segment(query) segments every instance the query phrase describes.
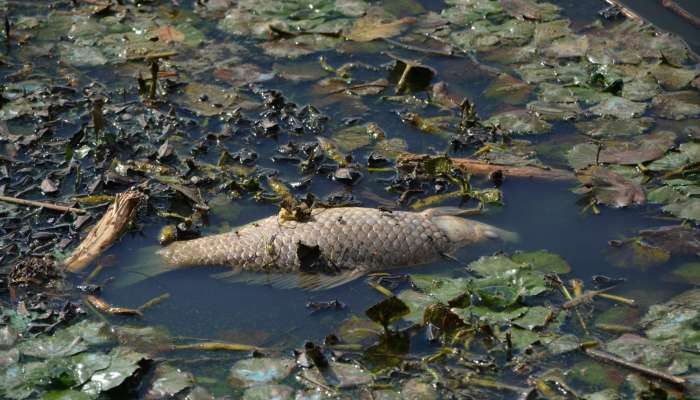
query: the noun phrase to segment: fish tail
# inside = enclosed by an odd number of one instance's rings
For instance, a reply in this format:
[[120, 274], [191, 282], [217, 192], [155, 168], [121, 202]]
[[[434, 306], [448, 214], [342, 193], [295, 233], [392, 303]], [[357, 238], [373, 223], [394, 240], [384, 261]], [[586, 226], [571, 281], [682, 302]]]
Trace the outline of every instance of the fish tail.
[[148, 246], [138, 250], [129, 266], [123, 268], [115, 278], [113, 285], [118, 288], [122, 288], [135, 285], [168, 271], [173, 268], [163, 261], [160, 257], [156, 255], [156, 249], [160, 246]]
[[506, 242], [516, 243], [520, 241], [520, 237], [518, 233], [514, 232], [488, 225], [487, 230], [489, 232], [497, 238]]

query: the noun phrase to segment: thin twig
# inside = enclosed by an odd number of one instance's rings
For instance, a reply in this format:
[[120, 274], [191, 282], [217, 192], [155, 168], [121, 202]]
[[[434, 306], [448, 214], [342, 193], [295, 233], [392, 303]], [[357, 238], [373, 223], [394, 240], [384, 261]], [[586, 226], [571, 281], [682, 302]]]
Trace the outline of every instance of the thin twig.
[[154, 306], [169, 298], [171, 294], [167, 293], [164, 293], [148, 301], [138, 308], [139, 311], [143, 311], [146, 309]]
[[665, 373], [634, 362], [627, 361], [614, 355], [598, 349], [589, 348], [584, 350], [584, 353], [594, 358], [598, 359], [628, 368], [640, 373], [656, 378], [678, 385], [682, 385], [686, 383], [686, 379]]
[[383, 41], [389, 44], [411, 51], [432, 55], [436, 55], [448, 57], [462, 58], [461, 56], [452, 51], [441, 50], [425, 48], [403, 43], [392, 39], [386, 38], [382, 38]]
[[72, 212], [78, 214], [84, 214], [87, 212], [85, 210], [46, 202], [36, 201], [17, 198], [18, 197], [4, 196], [0, 195], [0, 201], [16, 204], [30, 206], [38, 207], [64, 212]]
[[689, 12], [672, 0], [661, 0], [662, 6], [668, 9], [678, 16], [687, 21], [691, 24], [695, 26], [700, 28], [700, 19]]

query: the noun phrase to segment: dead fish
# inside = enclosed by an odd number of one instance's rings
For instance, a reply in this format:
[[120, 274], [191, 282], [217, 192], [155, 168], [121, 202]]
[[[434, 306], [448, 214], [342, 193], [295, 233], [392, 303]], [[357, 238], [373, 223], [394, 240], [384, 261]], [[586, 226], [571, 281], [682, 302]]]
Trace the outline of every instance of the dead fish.
[[322, 290], [342, 285], [370, 272], [382, 271], [394, 267], [422, 264], [447, 256], [461, 247], [491, 239], [516, 240], [516, 234], [479, 222], [459, 217], [461, 210], [454, 208], [432, 208], [421, 212], [391, 211], [358, 207], [313, 209], [307, 221], [284, 220], [273, 216], [250, 223], [231, 232], [185, 241], [175, 242], [157, 252], [170, 267], [201, 266], [230, 266], [233, 270], [217, 276], [231, 281], [270, 285], [279, 288], [299, 287], [310, 290]]

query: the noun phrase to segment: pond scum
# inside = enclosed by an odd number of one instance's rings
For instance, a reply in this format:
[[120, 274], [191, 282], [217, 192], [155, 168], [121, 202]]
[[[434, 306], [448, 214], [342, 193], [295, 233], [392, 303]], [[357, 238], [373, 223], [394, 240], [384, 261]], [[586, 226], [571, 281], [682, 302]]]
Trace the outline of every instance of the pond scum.
[[[414, 0], [210, 0], [192, 2], [157, 0], [0, 0], [5, 18], [0, 68], [0, 259], [2, 278], [0, 337], [0, 397], [7, 399], [202, 399], [225, 398], [266, 399], [667, 399], [700, 398], [700, 288], [700, 230], [700, 70], [697, 56], [679, 39], [611, 7], [591, 1], [601, 12], [572, 21], [558, 5], [532, 0], [451, 0], [421, 3]], [[658, 304], [618, 294], [625, 279], [598, 275], [583, 280], [573, 277], [567, 260], [547, 250], [501, 252], [455, 263], [452, 274], [373, 275], [366, 281], [386, 299], [305, 343], [240, 343], [179, 337], [148, 323], [149, 311], [170, 299], [168, 292], [135, 309], [107, 303], [99, 293], [111, 284], [104, 269], [121, 261], [106, 250], [123, 235], [162, 225], [161, 244], [198, 237], [212, 218], [239, 204], [280, 204], [280, 217], [301, 220], [310, 208], [358, 205], [417, 210], [459, 201], [479, 213], [507, 207], [508, 186], [519, 179], [570, 183], [587, 218], [606, 218], [613, 208], [643, 208], [663, 222], [631, 237], [611, 241], [607, 254], [613, 266], [645, 269], [674, 259], [677, 267], [657, 273], [680, 284]], [[307, 304], [315, 313], [346, 309], [340, 300]]]

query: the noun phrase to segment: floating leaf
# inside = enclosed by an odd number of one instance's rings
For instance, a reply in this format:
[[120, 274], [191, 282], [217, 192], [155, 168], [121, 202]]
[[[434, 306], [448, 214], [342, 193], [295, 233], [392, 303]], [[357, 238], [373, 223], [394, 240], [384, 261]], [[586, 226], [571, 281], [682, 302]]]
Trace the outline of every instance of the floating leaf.
[[372, 383], [372, 375], [363, 368], [353, 364], [347, 363], [342, 363], [335, 361], [331, 361], [329, 366], [321, 371], [317, 368], [303, 370], [301, 374], [305, 379], [301, 382], [318, 382], [325, 385], [343, 389], [367, 385]]
[[659, 93], [661, 90], [655, 78], [650, 75], [646, 75], [625, 83], [622, 89], [621, 96], [632, 101], [645, 101], [650, 99]]
[[225, 111], [231, 111], [234, 105], [238, 104], [241, 100], [237, 93], [233, 90], [227, 90], [217, 86], [192, 82], [187, 85], [184, 91], [184, 100], [187, 106], [193, 111], [203, 116], [212, 116], [220, 114]]
[[391, 323], [410, 313], [410, 310], [404, 302], [394, 296], [386, 299], [379, 303], [378, 303], [366, 310], [365, 314], [373, 321], [378, 323], [386, 328]]
[[570, 272], [571, 268], [565, 259], [557, 254], [544, 250], [540, 250], [532, 252], [516, 252], [511, 258], [514, 262], [522, 264], [525, 263], [531, 265], [533, 269], [547, 273], [552, 273], [565, 274]]
[[402, 318], [408, 321], [417, 324], [422, 323], [423, 319], [424, 311], [428, 306], [437, 302], [437, 299], [427, 294], [421, 293], [411, 289], [405, 290], [398, 294], [397, 297], [405, 303], [411, 311]]
[[665, 89], [672, 90], [679, 90], [687, 87], [690, 83], [698, 74], [698, 70], [694, 69], [680, 68], [675, 67], [665, 64], [658, 64], [650, 70], [652, 74]]
[[530, 307], [524, 315], [513, 320], [513, 324], [519, 327], [530, 330], [534, 330], [545, 326], [554, 316], [553, 311], [550, 307], [538, 306]]
[[506, 13], [514, 18], [539, 21], [548, 21], [557, 17], [560, 9], [555, 4], [537, 2], [533, 0], [500, 0], [500, 3]]
[[700, 199], [693, 198], [687, 200], [669, 204], [663, 207], [662, 210], [671, 214], [679, 218], [685, 219], [692, 220], [697, 222], [700, 221]]
[[160, 364], [154, 372], [155, 378], [145, 398], [154, 399], [170, 398], [190, 387], [194, 385], [194, 378], [191, 373], [184, 372], [168, 364]]
[[616, 173], [607, 168], [598, 166], [591, 166], [578, 172], [577, 177], [583, 185], [575, 190], [576, 193], [589, 195], [599, 204], [604, 204], [616, 208], [625, 207], [635, 205], [640, 205], [645, 203], [645, 194], [640, 186], [619, 174]]
[[690, 142], [679, 144], [678, 151], [670, 151], [663, 157], [649, 164], [647, 168], [653, 171], [665, 171], [674, 170], [693, 163], [700, 162], [700, 143]]
[[652, 104], [655, 114], [663, 118], [676, 120], [680, 120], [696, 116], [700, 114], [700, 94], [695, 91], [683, 91], [679, 92], [665, 93], [653, 97]]
[[526, 83], [515, 78], [507, 74], [500, 74], [485, 90], [483, 94], [487, 97], [492, 98], [496, 98], [501, 100], [508, 104], [522, 104], [528, 99], [532, 91], [532, 87]]
[[415, 18], [408, 17], [392, 21], [386, 21], [382, 18], [369, 12], [368, 14], [356, 20], [347, 38], [357, 42], [368, 42], [376, 39], [389, 38], [398, 35], [407, 25], [416, 22]]
[[683, 264], [673, 270], [672, 273], [673, 276], [678, 278], [681, 282], [688, 283], [694, 285], [700, 285], [700, 263], [696, 262], [692, 262]]
[[292, 387], [285, 385], [265, 385], [261, 386], [258, 386], [246, 389], [242, 396], [242, 400], [292, 400], [294, 397], [294, 390]]
[[611, 97], [588, 110], [597, 115], [605, 117], [614, 117], [620, 119], [628, 119], [640, 116], [645, 111], [647, 107], [646, 103], [640, 103], [631, 101], [621, 97]]
[[283, 358], [250, 358], [237, 361], [231, 368], [229, 375], [229, 382], [232, 386], [245, 388], [280, 381], [286, 378], [292, 371], [296, 364], [294, 360]]
[[642, 134], [654, 125], [654, 119], [647, 117], [642, 118], [626, 119], [623, 120], [615, 119], [600, 118], [593, 121], [589, 121], [576, 123], [577, 129], [582, 133], [595, 138], [601, 137], [632, 136]]
[[529, 111], [541, 118], [548, 121], [563, 120], [575, 120], [582, 111], [578, 104], [579, 103], [557, 103], [538, 101], [535, 101], [528, 103], [527, 107]]
[[91, 395], [95, 396], [100, 393], [117, 387], [134, 374], [139, 368], [139, 363], [143, 360], [147, 358], [144, 354], [138, 353], [123, 347], [116, 347], [109, 353], [110, 363], [106, 369], [102, 369], [95, 373], [86, 384], [82, 386], [82, 391]]
[[663, 156], [670, 147], [674, 145], [676, 137], [673, 132], [665, 131], [661, 131], [636, 138], [636, 140], [613, 140], [606, 142], [601, 146], [593, 143], [584, 143], [575, 145], [567, 154], [567, 158], [571, 166], [577, 169], [582, 169], [589, 165], [594, 165], [599, 163], [610, 164], [634, 165], [658, 159]]
[[613, 265], [622, 268], [639, 268], [643, 269], [666, 262], [670, 259], [670, 252], [664, 249], [649, 244], [640, 240], [629, 240], [618, 246], [613, 247], [610, 251], [608, 258]]
[[412, 282], [420, 289], [435, 300], [444, 304], [450, 304], [451, 301], [456, 299], [465, 293], [468, 286], [465, 278], [453, 278], [428, 275], [421, 275], [413, 274], [411, 277]]
[[542, 119], [525, 110], [517, 110], [515, 111], [508, 111], [491, 116], [488, 120], [484, 121], [484, 125], [491, 126], [496, 126], [511, 134], [541, 134], [549, 132], [551, 129], [551, 125]]

